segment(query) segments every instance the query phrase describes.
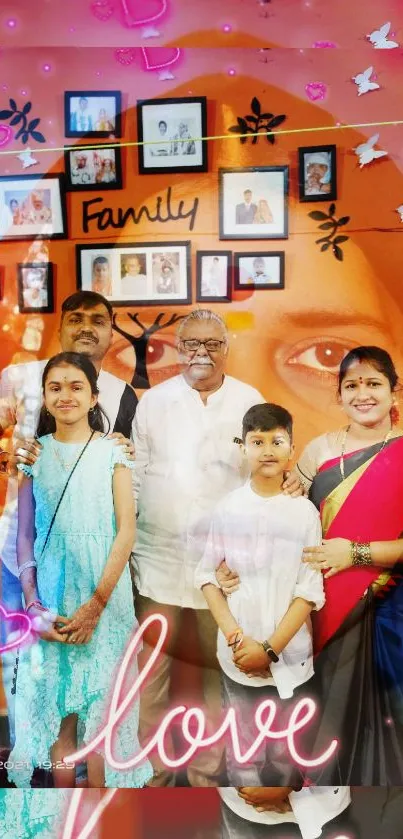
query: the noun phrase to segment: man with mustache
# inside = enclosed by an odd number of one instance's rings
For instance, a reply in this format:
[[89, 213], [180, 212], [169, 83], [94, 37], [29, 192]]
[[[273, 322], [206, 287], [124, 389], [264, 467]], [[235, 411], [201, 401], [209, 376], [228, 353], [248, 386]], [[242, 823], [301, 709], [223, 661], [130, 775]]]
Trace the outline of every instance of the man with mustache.
[[[135, 418], [134, 437], [136, 452], [135, 484], [138, 496], [137, 538], [134, 559], [137, 588], [136, 614], [140, 621], [152, 613], [164, 613], [170, 625], [167, 646], [142, 689], [140, 716], [140, 740], [144, 746], [169, 708], [172, 656], [180, 642], [186, 646], [183, 659], [202, 668], [204, 702], [214, 729], [221, 709], [219, 670], [216, 658], [217, 629], [202, 594], [193, 585], [194, 571], [203, 553], [214, 505], [225, 495], [242, 484], [246, 476], [240, 445], [243, 415], [251, 406], [266, 401], [256, 389], [224, 373], [229, 347], [226, 325], [219, 315], [207, 309], [197, 309], [186, 316], [179, 325], [177, 343], [182, 373], [152, 388], [142, 396]], [[220, 781], [222, 746], [216, 745], [209, 750], [201, 750], [186, 769], [192, 786], [218, 786]], [[199, 650], [189, 649], [183, 637], [183, 618], [185, 610], [193, 613]], [[173, 771], [162, 765], [158, 757], [151, 754], [155, 775], [151, 784], [158, 786], [173, 785]], [[145, 634], [146, 644], [139, 663], [146, 661], [156, 640], [152, 633]], [[282, 489], [298, 492], [298, 483], [286, 481]], [[166, 734], [164, 741], [168, 755], [174, 755]]]
[[[17, 480], [14, 467], [17, 462], [32, 464], [39, 455], [41, 447], [34, 439], [42, 400], [41, 378], [47, 359], [9, 366], [2, 373], [0, 383], [0, 437], [9, 429], [13, 429], [13, 454], [2, 453], [1, 472], [8, 477], [7, 495], [3, 514], [0, 519], [0, 560], [1, 582], [0, 601], [8, 612], [22, 611], [22, 590], [17, 574], [16, 544], [17, 530]], [[112, 306], [102, 295], [91, 291], [78, 291], [63, 301], [59, 337], [62, 351], [82, 353], [88, 356], [98, 372], [99, 400], [109, 419], [110, 431], [123, 438], [122, 445], [130, 439], [133, 419], [137, 404], [137, 397], [130, 385], [102, 369], [102, 363], [112, 341]], [[14, 698], [12, 685], [15, 662], [15, 649], [2, 655], [2, 676], [7, 702], [11, 746], [14, 741]], [[9, 634], [17, 628], [14, 622], [1, 620], [1, 642], [5, 643]]]

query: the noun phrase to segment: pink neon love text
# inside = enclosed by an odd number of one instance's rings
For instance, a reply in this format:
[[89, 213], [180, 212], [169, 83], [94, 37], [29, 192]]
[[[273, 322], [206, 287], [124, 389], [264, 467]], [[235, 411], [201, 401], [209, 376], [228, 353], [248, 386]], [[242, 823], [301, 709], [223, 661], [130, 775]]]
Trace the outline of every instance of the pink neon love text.
[[[255, 714], [255, 721], [258, 734], [250, 748], [243, 755], [240, 748], [236, 712], [235, 708], [229, 708], [222, 723], [214, 734], [205, 737], [206, 719], [203, 710], [195, 707], [188, 709], [183, 704], [173, 708], [162, 720], [155, 734], [144, 748], [126, 762], [116, 761], [112, 753], [112, 738], [114, 730], [130, 704], [136, 697], [160, 653], [168, 632], [168, 624], [166, 618], [159, 613], [149, 616], [135, 634], [126, 651], [118, 672], [114, 688], [107, 722], [98, 735], [83, 748], [64, 757], [65, 762], [77, 762], [82, 760], [103, 742], [106, 762], [116, 770], [126, 771], [141, 763], [155, 747], [166, 767], [177, 768], [187, 763], [199, 748], [206, 748], [220, 740], [228, 729], [230, 734], [235, 757], [238, 763], [243, 764], [249, 761], [265, 739], [286, 739], [290, 755], [295, 762], [304, 767], [315, 767], [323, 764], [333, 756], [338, 746], [337, 740], [332, 740], [328, 748], [318, 757], [309, 760], [299, 755], [294, 740], [294, 735], [305, 727], [312, 719], [316, 711], [315, 702], [309, 698], [300, 699], [290, 715], [288, 727], [283, 730], [275, 731], [271, 729], [276, 713], [276, 703], [272, 700], [266, 700], [259, 705]], [[157, 643], [147, 663], [123, 699], [120, 696], [125, 675], [131, 659], [135, 653], [146, 630], [155, 623], [159, 623], [161, 628]], [[170, 758], [166, 753], [164, 745], [165, 733], [175, 718], [181, 718], [182, 733], [190, 748], [177, 759]], [[190, 730], [196, 724], [196, 734]]]

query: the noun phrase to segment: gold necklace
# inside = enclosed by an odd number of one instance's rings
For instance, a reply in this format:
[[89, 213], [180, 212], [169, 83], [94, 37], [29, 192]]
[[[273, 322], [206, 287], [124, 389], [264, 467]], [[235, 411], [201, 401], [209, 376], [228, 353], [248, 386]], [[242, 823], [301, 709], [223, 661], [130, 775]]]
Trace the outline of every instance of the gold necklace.
[[[75, 463], [76, 463], [77, 459], [77, 455], [76, 453], [73, 461], [65, 462], [61, 455], [54, 444], [54, 439], [52, 436], [52, 448], [55, 456], [62, 466], [66, 471], [72, 468]], [[82, 451], [92, 438], [94, 431], [92, 432], [89, 439], [83, 446]]]
[[[341, 447], [340, 466], [340, 470], [343, 481], [345, 479], [344, 460], [345, 450], [347, 438], [348, 433], [350, 429], [350, 424], [345, 429]], [[392, 425], [386, 434], [383, 440], [381, 447], [377, 453], [378, 454], [383, 450], [386, 444], [392, 435], [393, 431]]]

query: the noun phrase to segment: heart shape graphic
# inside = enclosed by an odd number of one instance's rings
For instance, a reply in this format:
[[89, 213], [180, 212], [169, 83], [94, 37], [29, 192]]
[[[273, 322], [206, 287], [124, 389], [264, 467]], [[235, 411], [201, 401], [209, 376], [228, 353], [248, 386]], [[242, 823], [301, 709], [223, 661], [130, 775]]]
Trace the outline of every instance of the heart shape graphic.
[[31, 620], [27, 614], [23, 612], [8, 612], [0, 603], [0, 620], [11, 620], [18, 618], [26, 627], [21, 636], [20, 636], [11, 642], [0, 646], [0, 654], [20, 646], [29, 636], [31, 632], [32, 626]]
[[[164, 68], [172, 65], [177, 62], [181, 54], [181, 48], [173, 48], [174, 55], [172, 58], [162, 62], [154, 64], [150, 62], [149, 57], [150, 48], [141, 47], [145, 62], [146, 70], [156, 70]], [[162, 52], [164, 48], [157, 48], [159, 56]], [[171, 52], [173, 50], [166, 50], [167, 52]]]
[[6, 146], [13, 138], [13, 131], [8, 125], [2, 124], [0, 126], [0, 147]]
[[91, 5], [91, 10], [94, 16], [99, 20], [104, 22], [110, 19], [110, 18], [114, 13], [115, 9], [112, 3], [109, 2], [109, 0], [95, 0]]
[[161, 5], [159, 10], [155, 13], [146, 18], [138, 19], [134, 19], [129, 8], [128, 4], [128, 0], [121, 0], [125, 23], [129, 27], [136, 26], [140, 26], [157, 20], [164, 16], [167, 10], [168, 4], [167, 0], [160, 0]]
[[136, 54], [136, 50], [132, 48], [122, 48], [115, 50], [115, 57], [118, 62], [125, 66], [131, 65], [135, 60]]
[[305, 90], [308, 97], [311, 101], [315, 101], [322, 100], [325, 98], [327, 91], [327, 85], [322, 82], [311, 82], [305, 85]]

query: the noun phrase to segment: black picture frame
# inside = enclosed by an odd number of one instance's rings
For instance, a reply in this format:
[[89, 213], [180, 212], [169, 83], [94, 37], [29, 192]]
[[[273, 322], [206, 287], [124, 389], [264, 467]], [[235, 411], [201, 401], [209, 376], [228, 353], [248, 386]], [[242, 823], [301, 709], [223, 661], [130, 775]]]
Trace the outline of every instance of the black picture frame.
[[[107, 182], [91, 180], [81, 183], [73, 183], [72, 176], [72, 159], [75, 154], [76, 158], [80, 152], [80, 146], [76, 146], [73, 150], [70, 146], [65, 147], [65, 164], [66, 182], [65, 180], [66, 191], [93, 191], [102, 192], [106, 190], [119, 190], [123, 188], [122, 169], [122, 150], [119, 146], [111, 148], [100, 145], [89, 149], [85, 145], [81, 153], [89, 158], [93, 158], [100, 155], [106, 158], [114, 158], [115, 170], [116, 177], [114, 181]], [[91, 168], [95, 173], [95, 166]], [[87, 174], [90, 175], [91, 170]]]
[[[217, 250], [213, 251], [197, 251], [196, 290], [196, 302], [230, 302], [232, 297], [232, 251], [221, 251]], [[223, 257], [227, 259], [225, 283], [225, 294], [210, 294], [203, 292], [203, 263], [205, 259], [213, 259]]]
[[[168, 306], [187, 305], [192, 302], [191, 283], [191, 241], [142, 242], [130, 243], [118, 241], [109, 245], [100, 241], [76, 245], [76, 267], [77, 289], [99, 291], [114, 307], [147, 306], [164, 305]], [[143, 297], [118, 292], [122, 288], [124, 259], [126, 263], [130, 256], [137, 257], [137, 266], [140, 270], [135, 278], [145, 280], [149, 294]], [[155, 269], [158, 257], [160, 263], [170, 262], [172, 267], [172, 281], [179, 285], [179, 292], [173, 291], [170, 297], [159, 290]], [[108, 263], [110, 287], [102, 290], [94, 285], [94, 260], [101, 258], [104, 264]]]
[[[288, 238], [288, 208], [289, 168], [286, 164], [279, 166], [261, 166], [242, 168], [219, 168], [219, 240], [234, 239], [232, 240], [283, 239]], [[248, 205], [243, 198], [247, 192], [251, 193], [251, 199]]]
[[[151, 174], [204, 172], [208, 171], [208, 144], [205, 138], [207, 134], [207, 100], [205, 96], [197, 97], [163, 98], [156, 99], [138, 100], [137, 105], [138, 145], [138, 165], [140, 174]], [[182, 118], [192, 122], [193, 130], [188, 129], [189, 136], [182, 140], [174, 134], [175, 126], [179, 124], [181, 109], [184, 114]], [[154, 139], [155, 122], [159, 126], [165, 123], [167, 139], [165, 140], [165, 134], [158, 138]], [[194, 152], [180, 150], [186, 144], [188, 149], [194, 147]], [[196, 163], [191, 161], [187, 163], [190, 154], [194, 154]], [[186, 117], [186, 108], [189, 113]]]
[[[336, 145], [322, 145], [318, 146], [298, 147], [298, 168], [299, 198], [300, 202], [329, 202], [337, 199], [337, 149]], [[313, 191], [310, 195], [307, 190], [306, 171], [306, 167], [307, 163], [306, 158], [314, 155], [318, 156], [323, 156], [323, 166], [327, 157], [330, 162], [330, 172], [329, 191]], [[325, 177], [326, 173], [322, 176]]]
[[[64, 103], [65, 137], [72, 138], [80, 138], [84, 137], [93, 138], [107, 138], [112, 136], [118, 138], [122, 137], [122, 95], [120, 90], [81, 90], [70, 91], [64, 91]], [[103, 130], [96, 130], [94, 127], [89, 130], [79, 130], [71, 127], [72, 120], [71, 105], [72, 98], [96, 99], [101, 100], [110, 99], [114, 99], [114, 127]]]
[[[285, 251], [249, 251], [247, 252], [236, 252], [234, 255], [234, 288], [237, 290], [247, 291], [252, 290], [280, 290], [285, 288]], [[242, 261], [249, 262], [256, 259], [265, 260], [273, 259], [278, 260], [278, 282], [241, 282]]]
[[[20, 313], [54, 313], [53, 264], [50, 262], [42, 263], [34, 262], [17, 263], [18, 300], [18, 304]], [[30, 304], [24, 293], [25, 271], [28, 274], [34, 272], [39, 276], [41, 273], [46, 276], [46, 290], [47, 300], [46, 304], [38, 305]]]
[[[0, 175], [0, 213], [6, 211], [10, 212], [10, 227], [5, 229], [1, 236], [1, 242], [38, 239], [64, 239], [68, 236], [65, 194], [65, 174], [47, 174]], [[40, 192], [50, 192], [50, 204], [51, 212], [56, 209], [58, 220], [57, 224], [52, 225], [58, 229], [54, 232], [43, 229], [50, 226], [43, 219], [35, 223], [29, 222], [29, 210], [27, 209], [27, 220], [24, 221], [24, 206], [29, 195]], [[16, 202], [19, 206], [15, 213], [17, 219], [15, 223], [11, 208], [11, 202]], [[54, 196], [58, 204], [57, 209], [52, 207], [52, 200]]]

